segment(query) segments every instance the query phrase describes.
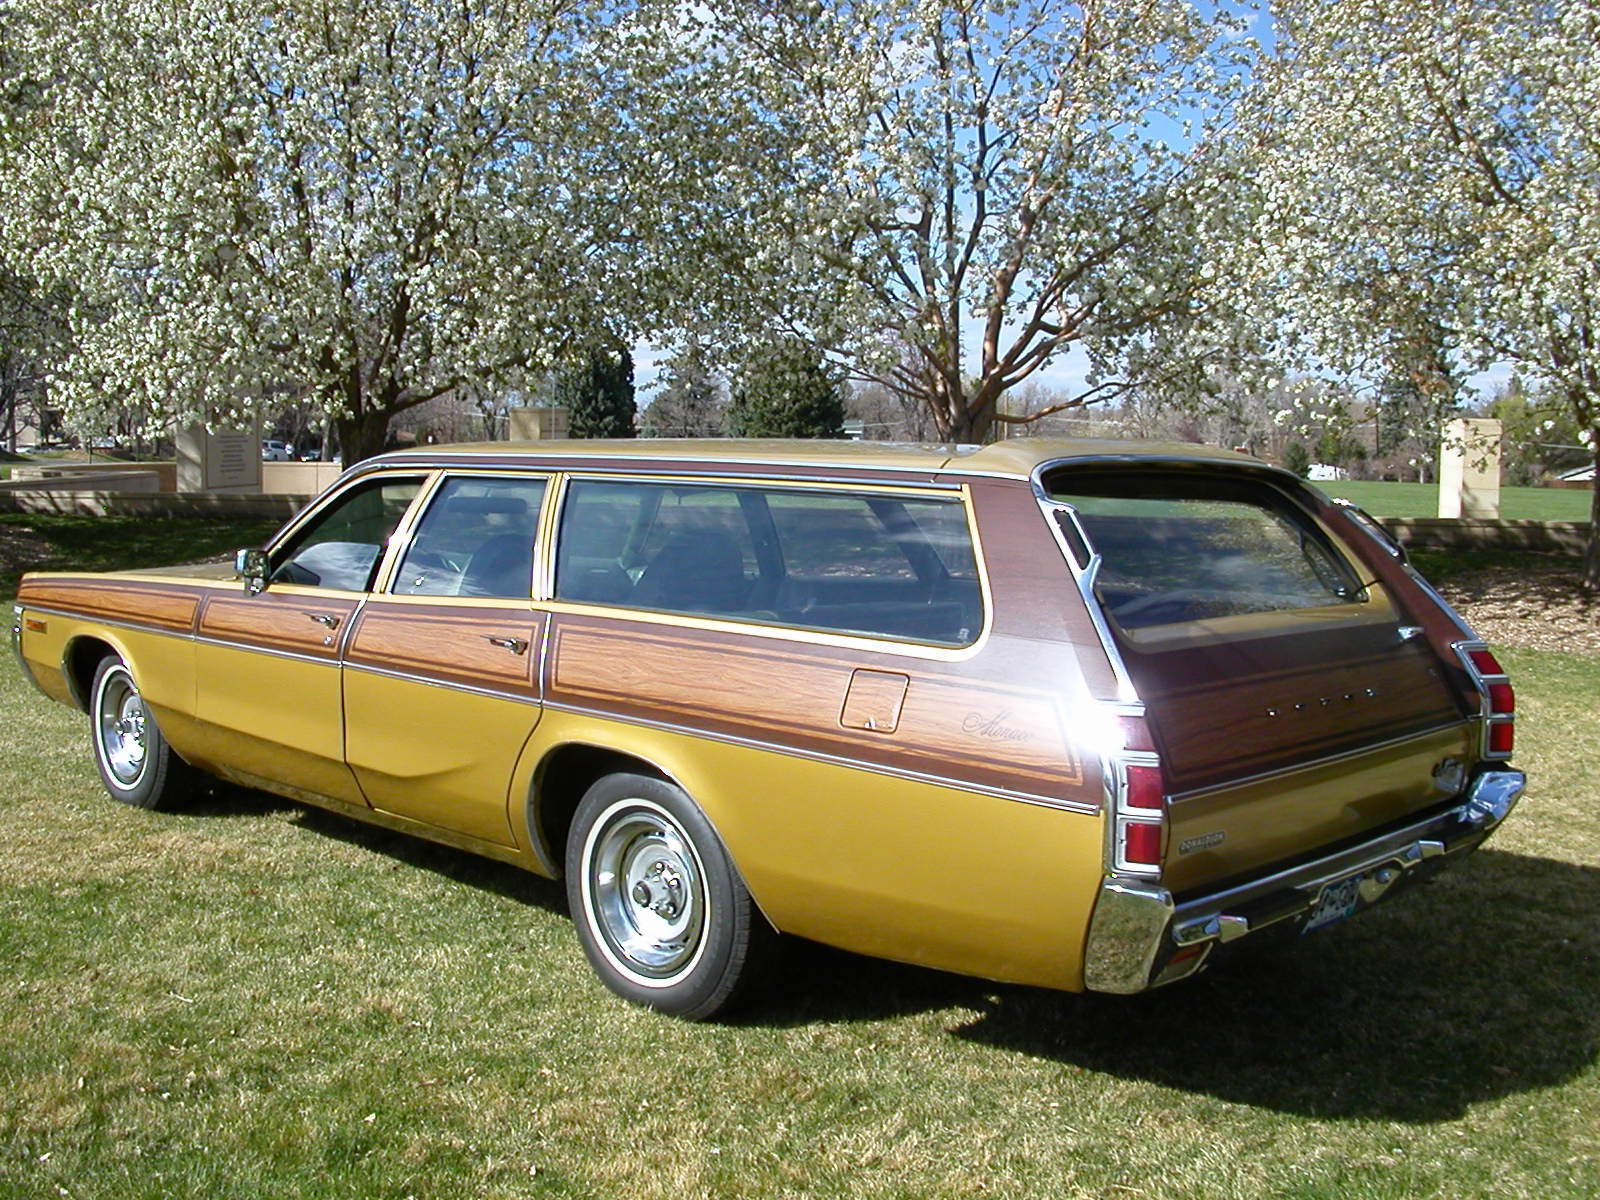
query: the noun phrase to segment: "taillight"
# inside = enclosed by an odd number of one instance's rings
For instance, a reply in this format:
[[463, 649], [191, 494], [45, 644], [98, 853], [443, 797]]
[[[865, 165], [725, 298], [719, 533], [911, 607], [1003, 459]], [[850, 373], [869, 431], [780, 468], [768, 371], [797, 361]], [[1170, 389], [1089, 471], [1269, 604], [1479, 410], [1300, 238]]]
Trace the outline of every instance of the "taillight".
[[1505, 671], [1494, 655], [1482, 644], [1458, 643], [1456, 647], [1481, 697], [1480, 711], [1486, 725], [1484, 752], [1487, 757], [1509, 758], [1513, 752], [1515, 701], [1514, 690]]
[[1144, 716], [1124, 713], [1119, 716], [1122, 737], [1120, 749], [1107, 764], [1112, 786], [1110, 790], [1114, 839], [1112, 868], [1117, 872], [1150, 876], [1159, 875], [1167, 822], [1166, 786], [1158, 755]]
[[1130, 765], [1125, 768], [1127, 781], [1124, 802], [1126, 808], [1142, 810], [1164, 810], [1164, 785], [1160, 768], [1154, 765]]

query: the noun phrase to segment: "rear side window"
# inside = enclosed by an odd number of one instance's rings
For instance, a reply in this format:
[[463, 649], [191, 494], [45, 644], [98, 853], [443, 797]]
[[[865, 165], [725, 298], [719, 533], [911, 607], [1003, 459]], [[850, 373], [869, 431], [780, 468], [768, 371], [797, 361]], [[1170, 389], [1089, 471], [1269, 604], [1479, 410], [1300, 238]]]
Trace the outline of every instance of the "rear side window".
[[960, 501], [882, 493], [817, 491], [775, 487], [576, 480], [569, 487], [557, 548], [556, 598], [954, 645], [972, 642], [982, 626], [982, 600], [964, 506]]
[[1073, 506], [1095, 552], [1103, 558], [1096, 585], [1102, 607], [1125, 630], [1211, 618], [1286, 611], [1356, 602], [1362, 598], [1362, 584], [1347, 562], [1310, 517], [1272, 487], [1247, 481], [1152, 475], [1140, 477], [1064, 476], [1053, 481], [1052, 499]]

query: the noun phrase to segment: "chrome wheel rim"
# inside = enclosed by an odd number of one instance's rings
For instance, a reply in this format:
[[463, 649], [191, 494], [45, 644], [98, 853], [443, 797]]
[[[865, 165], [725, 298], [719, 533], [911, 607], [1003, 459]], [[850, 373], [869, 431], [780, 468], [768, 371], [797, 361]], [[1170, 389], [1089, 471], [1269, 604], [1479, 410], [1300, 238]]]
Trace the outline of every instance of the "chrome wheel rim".
[[707, 907], [704, 871], [697, 850], [666, 809], [640, 798], [613, 803], [591, 827], [585, 850], [584, 888], [586, 909], [604, 952], [616, 967], [645, 986], [666, 986], [693, 969], [703, 948]]
[[126, 670], [120, 667], [107, 672], [102, 681], [96, 703], [96, 743], [104, 766], [113, 783], [125, 789], [132, 788], [138, 783], [146, 768], [148, 753], [146, 726], [148, 718], [137, 687]]

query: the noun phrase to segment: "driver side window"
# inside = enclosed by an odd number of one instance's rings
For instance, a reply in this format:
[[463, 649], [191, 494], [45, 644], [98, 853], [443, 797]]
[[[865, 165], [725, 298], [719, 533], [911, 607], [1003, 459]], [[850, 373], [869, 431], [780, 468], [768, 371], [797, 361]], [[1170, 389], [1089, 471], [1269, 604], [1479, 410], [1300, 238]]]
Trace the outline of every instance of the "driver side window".
[[368, 591], [389, 538], [421, 488], [419, 478], [377, 479], [354, 487], [310, 520], [285, 547], [274, 553], [270, 581], [350, 591]]

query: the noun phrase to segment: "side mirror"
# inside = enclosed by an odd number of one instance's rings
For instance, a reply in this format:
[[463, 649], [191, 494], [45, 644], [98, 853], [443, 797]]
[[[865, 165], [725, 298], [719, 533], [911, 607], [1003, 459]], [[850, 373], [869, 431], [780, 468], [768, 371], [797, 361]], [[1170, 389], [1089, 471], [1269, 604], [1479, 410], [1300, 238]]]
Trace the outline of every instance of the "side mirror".
[[234, 565], [236, 574], [244, 580], [246, 592], [251, 595], [258, 594], [266, 587], [269, 564], [265, 551], [258, 548], [236, 550]]

